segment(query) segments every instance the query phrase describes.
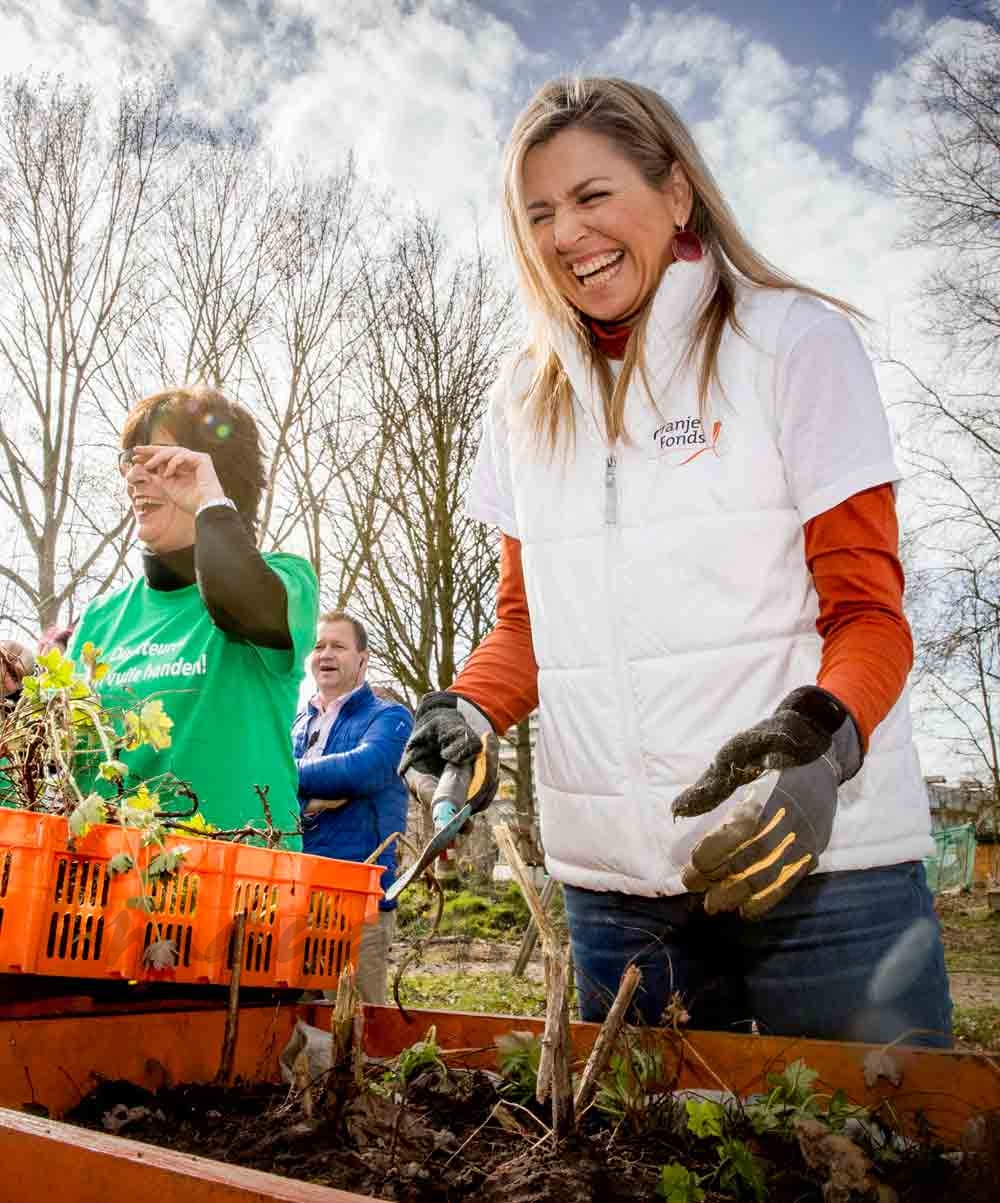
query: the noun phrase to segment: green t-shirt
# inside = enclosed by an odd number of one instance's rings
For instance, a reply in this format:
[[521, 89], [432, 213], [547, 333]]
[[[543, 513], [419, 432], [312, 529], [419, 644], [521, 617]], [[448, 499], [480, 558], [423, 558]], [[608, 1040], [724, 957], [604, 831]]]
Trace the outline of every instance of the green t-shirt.
[[[192, 785], [205, 819], [219, 828], [232, 829], [265, 819], [254, 785], [270, 786], [268, 798], [275, 824], [285, 831], [294, 827], [299, 815], [297, 770], [292, 753], [290, 730], [296, 711], [305, 658], [315, 639], [318, 593], [317, 579], [309, 563], [296, 555], [269, 552], [263, 558], [285, 585], [293, 649], [285, 651], [258, 647], [220, 631], [213, 623], [196, 585], [170, 591], [150, 589], [143, 577], [109, 595], [94, 600], [85, 611], [73, 637], [69, 655], [76, 656], [87, 640], [100, 648], [110, 670], [97, 686], [107, 707], [132, 708], [158, 697], [173, 723], [170, 747], [158, 751], [147, 744], [121, 757], [131, 771], [128, 784], [168, 773]], [[285, 846], [298, 849], [302, 842], [296, 836], [285, 841]], [[109, 791], [86, 781], [86, 787]]]

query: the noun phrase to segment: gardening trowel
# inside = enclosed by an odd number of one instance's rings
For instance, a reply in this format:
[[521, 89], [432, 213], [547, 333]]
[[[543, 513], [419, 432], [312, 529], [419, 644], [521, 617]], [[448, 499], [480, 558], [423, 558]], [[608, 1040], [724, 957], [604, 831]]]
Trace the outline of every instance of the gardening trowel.
[[472, 776], [473, 764], [458, 766], [447, 764], [442, 773], [432, 799], [432, 816], [436, 833], [427, 844], [416, 862], [400, 876], [396, 880], [386, 893], [386, 901], [392, 901], [444, 851], [449, 848], [472, 815], [472, 806], [466, 801]]

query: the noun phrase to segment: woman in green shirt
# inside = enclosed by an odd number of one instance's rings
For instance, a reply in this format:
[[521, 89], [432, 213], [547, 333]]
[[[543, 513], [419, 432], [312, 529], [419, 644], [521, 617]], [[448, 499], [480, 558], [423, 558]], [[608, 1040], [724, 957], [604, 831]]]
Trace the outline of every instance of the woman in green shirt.
[[[247, 410], [213, 389], [199, 387], [168, 390], [142, 400], [129, 413], [122, 433], [121, 474], [143, 548], [143, 574], [123, 588], [90, 602], [74, 633], [69, 655], [76, 656], [88, 640], [100, 649], [110, 669], [98, 685], [106, 704], [133, 707], [158, 697], [173, 723], [169, 747], [144, 746], [123, 756], [133, 781], [168, 775], [192, 786], [205, 819], [221, 829], [239, 828], [265, 817], [256, 788], [266, 789], [276, 826], [293, 831], [298, 822], [297, 776], [289, 735], [317, 616], [317, 581], [311, 566], [298, 555], [258, 552], [254, 531], [264, 476], [257, 424]], [[299, 848], [298, 837], [289, 837], [284, 846]]]

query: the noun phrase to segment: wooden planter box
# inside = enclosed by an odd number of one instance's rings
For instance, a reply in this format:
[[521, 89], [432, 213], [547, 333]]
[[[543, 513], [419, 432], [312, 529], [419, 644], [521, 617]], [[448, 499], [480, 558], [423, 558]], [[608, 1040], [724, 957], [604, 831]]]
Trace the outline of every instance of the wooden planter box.
[[[210, 1080], [217, 1067], [225, 1017], [218, 1006], [112, 1004], [100, 1009], [81, 1000], [60, 1004], [62, 1013], [28, 1018], [11, 1007], [0, 1021], [0, 1149], [4, 1203], [34, 1203], [51, 1196], [70, 1203], [105, 1203], [116, 1198], [143, 1203], [380, 1203], [371, 1197], [320, 1187], [84, 1130], [58, 1122], [58, 1117], [79, 1100], [94, 1072], [154, 1087], [167, 1072], [174, 1081]], [[662, 1031], [655, 1037], [662, 1042], [666, 1063], [676, 1068], [681, 1089], [730, 1089], [743, 1097], [760, 1089], [767, 1074], [800, 1057], [821, 1074], [818, 1089], [844, 1089], [853, 1102], [872, 1106], [887, 1098], [904, 1123], [922, 1115], [944, 1141], [957, 1144], [970, 1117], [1000, 1108], [1000, 1067], [986, 1055], [894, 1048], [891, 1053], [900, 1084], [881, 1079], [871, 1087], [865, 1085], [865, 1062], [870, 1046], [782, 1038]], [[432, 1023], [451, 1064], [495, 1066], [495, 1037], [512, 1030], [540, 1030], [541, 1021], [526, 1018], [413, 1011], [408, 1025], [394, 1008], [366, 1007], [365, 1044], [370, 1055], [390, 1056], [422, 1037]], [[242, 1010], [234, 1072], [246, 1078], [278, 1080], [278, 1057], [299, 1018], [325, 1026], [329, 1008], [267, 1005]], [[598, 1030], [596, 1024], [572, 1024], [574, 1050], [585, 1057]], [[46, 1108], [51, 1119], [24, 1112], [25, 1104]]]

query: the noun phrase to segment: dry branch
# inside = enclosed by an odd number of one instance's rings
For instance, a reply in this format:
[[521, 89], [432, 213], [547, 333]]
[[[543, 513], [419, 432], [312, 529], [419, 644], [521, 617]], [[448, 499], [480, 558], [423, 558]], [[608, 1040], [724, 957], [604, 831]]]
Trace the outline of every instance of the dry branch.
[[[538, 929], [532, 917], [529, 922], [525, 932], [512, 969], [512, 976], [517, 977], [523, 976], [538, 939]], [[558, 883], [553, 878], [549, 878], [544, 885], [540, 900], [542, 908], [547, 912]]]
[[603, 1023], [579, 1082], [574, 1102], [575, 1109], [578, 1115], [588, 1106], [607, 1067], [616, 1042], [623, 1026], [630, 1005], [642, 978], [641, 972], [635, 964], [630, 964], [623, 975], [614, 1001]]
[[568, 951], [562, 947], [553, 924], [544, 907], [508, 825], [500, 824], [493, 826], [493, 834], [519, 885], [537, 927], [543, 950], [547, 1006], [538, 1073], [536, 1098], [541, 1103], [551, 1096], [554, 1134], [557, 1140], [569, 1134], [575, 1124], [571, 1069], [572, 1054], [568, 1015], [568, 985], [569, 963]]
[[228, 1084], [232, 1077], [236, 1040], [238, 1035], [240, 986], [246, 933], [247, 914], [242, 912], [235, 917], [233, 927], [233, 945], [231, 959], [231, 976], [223, 1043], [217, 1081], [223, 1084]]
[[331, 1033], [333, 1042], [332, 1065], [336, 1067], [343, 1064], [350, 1056], [354, 1037], [354, 1017], [358, 1009], [359, 1001], [353, 965], [347, 964], [339, 977], [335, 1003], [331, 1020]]
[[327, 1106], [334, 1111], [342, 1107], [363, 1082], [362, 1050], [363, 1034], [363, 1017], [360, 1005], [360, 998], [353, 965], [347, 964], [339, 977], [335, 1002], [331, 1014], [331, 1065], [326, 1085]]

